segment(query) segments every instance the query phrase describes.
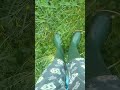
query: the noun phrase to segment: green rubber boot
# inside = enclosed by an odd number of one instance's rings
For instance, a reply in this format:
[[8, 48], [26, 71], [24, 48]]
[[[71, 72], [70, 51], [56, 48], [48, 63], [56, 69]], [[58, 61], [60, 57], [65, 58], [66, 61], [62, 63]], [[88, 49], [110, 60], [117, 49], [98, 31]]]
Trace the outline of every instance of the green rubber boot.
[[69, 62], [74, 59], [77, 58], [81, 57], [80, 56], [79, 52], [78, 51], [77, 47], [80, 41], [80, 32], [78, 31], [76, 32], [75, 32], [71, 41], [71, 42], [68, 53], [68, 62]]
[[90, 78], [103, 75], [107, 75], [111, 73], [110, 72], [107, 68], [104, 62], [104, 60], [101, 52], [102, 46], [103, 46], [105, 41], [108, 36], [109, 32], [110, 34], [111, 22], [111, 18], [109, 14], [104, 13], [100, 14], [101, 13], [97, 14], [93, 17], [93, 22], [91, 22], [92, 24], [90, 28], [89, 27], [89, 32], [87, 37], [86, 38], [86, 62], [85, 60], [86, 68], [86, 80], [90, 79]]
[[93, 21], [89, 30], [88, 36], [87, 39], [88, 42], [86, 43], [92, 43], [92, 45], [94, 45], [97, 49], [101, 49], [104, 44], [104, 43], [106, 40], [108, 36], [111, 31], [112, 22], [111, 21], [112, 18], [111, 18], [110, 14], [104, 13], [99, 13], [95, 15]]
[[56, 47], [56, 53], [55, 58], [56, 58], [60, 59], [64, 61], [64, 52], [63, 51], [61, 38], [59, 34], [57, 32], [54, 36], [54, 43]]

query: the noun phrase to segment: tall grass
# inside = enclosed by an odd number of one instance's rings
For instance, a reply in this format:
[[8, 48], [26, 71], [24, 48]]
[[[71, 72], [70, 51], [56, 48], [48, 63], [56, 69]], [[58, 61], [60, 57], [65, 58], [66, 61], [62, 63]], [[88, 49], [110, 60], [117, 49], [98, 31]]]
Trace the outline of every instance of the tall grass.
[[34, 85], [34, 17], [33, 13], [34, 9], [34, 4], [33, 0], [29, 1], [30, 0], [0, 0], [0, 90], [19, 90], [23, 89], [24, 90], [31, 90], [33, 85]]

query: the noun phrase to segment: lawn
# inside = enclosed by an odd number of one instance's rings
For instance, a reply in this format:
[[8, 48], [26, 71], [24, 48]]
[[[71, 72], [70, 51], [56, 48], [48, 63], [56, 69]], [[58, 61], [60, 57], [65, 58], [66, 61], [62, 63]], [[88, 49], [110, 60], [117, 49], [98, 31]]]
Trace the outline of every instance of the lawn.
[[53, 39], [54, 33], [58, 32], [61, 36], [63, 44], [64, 52], [65, 52], [65, 56], [67, 59], [67, 54], [70, 42], [72, 36], [75, 31], [80, 31], [81, 33], [81, 40], [78, 50], [79, 48], [79, 50], [81, 57], [85, 57], [85, 1], [83, 0], [45, 0], [36, 0], [35, 3], [35, 21], [36, 25], [35, 30], [35, 67], [36, 81], [37, 79], [43, 71], [48, 65], [50, 63], [51, 63], [54, 57], [55, 53], [55, 47], [53, 41]]

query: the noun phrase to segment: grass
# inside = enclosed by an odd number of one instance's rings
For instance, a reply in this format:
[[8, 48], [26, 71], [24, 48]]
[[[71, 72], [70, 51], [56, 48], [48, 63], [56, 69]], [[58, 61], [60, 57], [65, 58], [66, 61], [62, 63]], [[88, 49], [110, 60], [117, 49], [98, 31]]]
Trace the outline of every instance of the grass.
[[68, 48], [70, 43], [71, 38], [73, 34], [76, 30], [81, 32], [81, 42], [79, 46], [79, 51], [82, 57], [86, 56], [85, 55], [85, 29], [84, 31], [85, 23], [85, 1], [83, 0], [47, 0], [50, 2], [48, 2], [44, 0], [36, 0], [35, 3], [35, 21], [36, 25], [35, 32], [35, 54], [36, 52], [35, 63], [36, 63], [35, 65], [36, 81], [37, 79], [43, 71], [53, 59], [55, 54], [55, 47], [53, 43], [53, 37], [55, 32], [57, 32], [61, 35], [63, 43], [63, 46], [66, 57], [67, 57]]
[[33, 1], [25, 0], [0, 0], [0, 90], [21, 90], [21, 86], [23, 90], [32, 90], [31, 88], [34, 84], [34, 32], [34, 17], [33, 13], [34, 9]]

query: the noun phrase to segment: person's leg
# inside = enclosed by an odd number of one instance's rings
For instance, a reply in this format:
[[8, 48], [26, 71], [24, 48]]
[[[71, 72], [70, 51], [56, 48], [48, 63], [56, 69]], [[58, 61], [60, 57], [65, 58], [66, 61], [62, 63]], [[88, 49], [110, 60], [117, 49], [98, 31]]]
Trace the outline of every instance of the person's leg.
[[68, 56], [68, 71], [69, 75], [68, 73], [69, 79], [69, 81], [68, 90], [85, 90], [85, 60], [82, 58], [80, 58], [80, 55], [78, 51], [77, 47], [80, 41], [80, 32], [76, 32], [73, 37], [70, 45]]
[[80, 32], [78, 30], [75, 34], [74, 32], [74, 35], [72, 39], [71, 43], [69, 47], [68, 56], [68, 62], [69, 62], [74, 59], [76, 58], [80, 58], [80, 55], [77, 48], [80, 41]]
[[53, 60], [52, 64], [49, 65], [45, 71], [44, 69], [44, 71], [38, 80], [35, 86], [35, 90], [65, 90], [66, 86], [65, 88], [65, 80], [66, 76], [65, 78], [66, 73], [64, 67], [64, 62], [62, 60], [58, 59], [54, 59], [54, 62]]
[[85, 62], [84, 58], [77, 58], [73, 59], [68, 65], [68, 67], [69, 73], [68, 71], [69, 74], [68, 75], [69, 79], [68, 90], [85, 90]]
[[56, 53], [55, 58], [60, 58], [58, 59], [64, 60], [64, 54], [63, 49], [61, 44], [62, 44], [61, 40], [60, 35], [56, 33], [54, 37], [54, 41], [56, 48]]
[[38, 80], [35, 86], [35, 90], [65, 90], [66, 86], [65, 88], [65, 77], [66, 79], [65, 74], [66, 76], [65, 67], [64, 69], [65, 65], [64, 61], [63, 58], [64, 60], [63, 52], [61, 44], [61, 40], [59, 34], [55, 34], [55, 38], [54, 39], [55, 45], [57, 49], [54, 61], [53, 60], [52, 64], [49, 65], [45, 71], [44, 69], [44, 71]]
[[104, 60], [102, 56], [101, 49], [110, 31], [111, 23], [111, 17], [108, 15], [110, 14], [103, 13], [95, 15], [93, 22], [91, 22], [92, 24], [89, 30], [88, 34], [86, 38], [86, 62], [85, 60], [86, 66], [86, 78], [87, 80], [93, 77], [96, 77], [97, 76], [110, 74], [110, 72], [107, 68], [104, 62]]

